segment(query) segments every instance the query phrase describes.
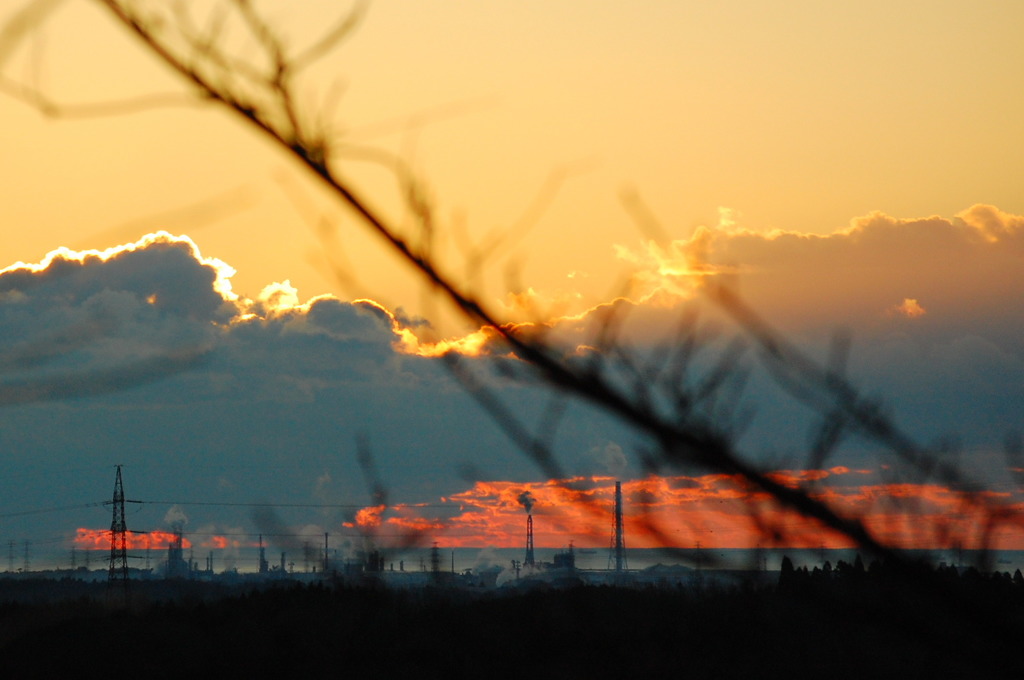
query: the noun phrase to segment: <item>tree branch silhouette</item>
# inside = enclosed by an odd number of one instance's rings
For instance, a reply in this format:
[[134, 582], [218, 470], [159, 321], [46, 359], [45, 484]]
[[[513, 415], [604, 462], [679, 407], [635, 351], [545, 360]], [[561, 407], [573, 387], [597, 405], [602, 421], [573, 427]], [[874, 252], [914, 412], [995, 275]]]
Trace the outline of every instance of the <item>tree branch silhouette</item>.
[[[299, 74], [351, 36], [367, 7], [358, 2], [305, 48], [289, 49], [284, 38], [250, 0], [226, 0], [218, 5], [205, 30], [192, 20], [184, 3], [150, 3], [133, 0], [95, 0], [150, 53], [178, 74], [199, 101], [211, 102], [259, 133], [301, 165], [342, 204], [348, 208], [439, 295], [453, 305], [468, 322], [494, 330], [510, 355], [531, 370], [535, 380], [568, 398], [592, 405], [653, 442], [645, 462], [653, 471], [695, 469], [735, 476], [782, 507], [812, 520], [895, 565], [908, 560], [898, 547], [878, 537], [863, 517], [849, 516], [810, 486], [786, 484], [744, 456], [738, 444], [726, 388], [738, 374], [739, 345], [725, 349], [710, 372], [700, 376], [687, 371], [697, 342], [692, 335], [683, 337], [677, 348], [646, 363], [618, 335], [619, 312], [610, 307], [595, 353], [582, 362], [558, 345], [542, 324], [516, 325], [486, 303], [474, 286], [479, 263], [468, 262], [468, 277], [445, 270], [431, 244], [438, 221], [412, 173], [395, 172], [420, 230], [406, 235], [345, 175], [332, 138], [299, 103]], [[845, 374], [845, 351], [838, 341], [829, 364], [819, 364], [797, 351], [724, 285], [708, 285], [708, 294], [735, 320], [758, 351], [764, 366], [792, 397], [809, 405], [821, 421], [807, 461], [821, 465], [844, 437], [854, 434], [880, 445], [922, 478], [938, 477], [987, 515], [986, 537], [1000, 524], [1021, 525], [1019, 513], [970, 491], [977, 489], [959, 468], [945, 463], [897, 427], [873, 401], [864, 398]], [[516, 444], [548, 475], [560, 472], [548, 442], [561, 413], [542, 423], [539, 434], [528, 432], [494, 393], [483, 388], [452, 358], [453, 370]], [[241, 58], [219, 39], [220, 27], [233, 21], [244, 27], [259, 50], [255, 57]], [[45, 98], [29, 94], [21, 99], [50, 115], [59, 110]], [[471, 251], [471, 259], [492, 252], [490, 243]], [[17, 36], [37, 25], [40, 17], [30, 14], [31, 22]], [[765, 522], [765, 533], [785, 533]]]

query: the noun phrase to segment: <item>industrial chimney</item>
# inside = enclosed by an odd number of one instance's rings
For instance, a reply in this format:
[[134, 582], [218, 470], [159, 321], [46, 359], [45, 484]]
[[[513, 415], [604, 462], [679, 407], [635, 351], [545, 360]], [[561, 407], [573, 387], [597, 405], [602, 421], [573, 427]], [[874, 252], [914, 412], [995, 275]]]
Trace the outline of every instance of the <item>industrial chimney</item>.
[[626, 564], [622, 501], [621, 482], [616, 480], [615, 485], [614, 516], [613, 527], [612, 549], [609, 558], [609, 569], [613, 563], [615, 572], [620, 573], [627, 568]]
[[528, 514], [527, 523], [526, 550], [524, 561], [524, 566], [533, 568], [535, 564], [534, 551], [534, 545], [533, 522], [532, 514]]
[[527, 524], [526, 551], [523, 566], [533, 567], [535, 563], [534, 552], [534, 542], [533, 527], [532, 508], [536, 501], [529, 490], [525, 490], [517, 496], [517, 500], [527, 513]]
[[269, 571], [269, 566], [265, 554], [265, 550], [262, 538], [262, 534], [259, 535], [258, 560], [258, 573], [265, 574]]

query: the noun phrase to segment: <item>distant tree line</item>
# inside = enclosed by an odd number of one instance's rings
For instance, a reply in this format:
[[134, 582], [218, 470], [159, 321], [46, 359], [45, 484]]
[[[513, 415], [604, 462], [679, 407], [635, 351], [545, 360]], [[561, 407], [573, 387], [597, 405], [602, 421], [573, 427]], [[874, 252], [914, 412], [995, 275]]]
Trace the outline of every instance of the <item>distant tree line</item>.
[[905, 571], [878, 563], [865, 568], [840, 562], [835, 568], [795, 569], [790, 562], [777, 587], [737, 587], [716, 590], [648, 587], [584, 586], [533, 590], [425, 588], [399, 590], [343, 583], [283, 584], [259, 590], [205, 592], [187, 590], [179, 598], [112, 608], [100, 597], [74, 597], [55, 602], [0, 602], [0, 657], [5, 678], [92, 676], [119, 667], [146, 678], [304, 676], [311, 673], [360, 674], [369, 677], [615, 677], [763, 677], [768, 670], [791, 677], [864, 678], [893, 677], [1024, 678], [1024, 657], [1019, 653], [1024, 593], [1018, 575], [982, 575], [975, 570], [922, 568], [921, 576], [941, 579], [957, 606], [976, 605], [958, 617], [934, 608], [934, 597], [922, 607], [918, 592], [901, 581]]
[[902, 564], [897, 568], [890, 563], [880, 560], [872, 560], [866, 569], [859, 553], [852, 564], [840, 559], [834, 568], [828, 560], [821, 567], [815, 566], [811, 570], [806, 566], [796, 568], [789, 556], [784, 556], [781, 563], [778, 587], [781, 593], [799, 593], [821, 588], [850, 589], [887, 586], [896, 587], [917, 581], [926, 582], [944, 589], [967, 589], [1008, 595], [1012, 593], [1024, 604], [1024, 575], [1018, 567], [1012, 575], [1007, 571], [983, 573], [974, 566], [962, 567], [942, 564], [935, 568], [922, 562], [908, 572]]

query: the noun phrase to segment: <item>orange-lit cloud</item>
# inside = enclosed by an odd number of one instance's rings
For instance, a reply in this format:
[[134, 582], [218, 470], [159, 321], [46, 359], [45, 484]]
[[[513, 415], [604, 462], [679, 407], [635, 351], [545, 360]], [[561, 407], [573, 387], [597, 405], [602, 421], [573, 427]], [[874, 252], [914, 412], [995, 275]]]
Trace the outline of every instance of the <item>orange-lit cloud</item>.
[[870, 474], [870, 471], [864, 470], [853, 471], [849, 468], [845, 466], [836, 466], [827, 470], [795, 470], [775, 471], [768, 473], [768, 477], [791, 488], [798, 488], [806, 482], [811, 482], [823, 480], [833, 476], [844, 475], [854, 472], [865, 475]]
[[[664, 243], [648, 242], [638, 249], [619, 246], [618, 257], [635, 265], [633, 300], [639, 300], [659, 290], [685, 298], [693, 296], [708, 278], [727, 279], [758, 312], [775, 323], [787, 326], [810, 323], [833, 328], [837, 325], [870, 328], [894, 308], [893, 299], [904, 301], [894, 306], [904, 316], [919, 316], [925, 311], [919, 300], [924, 299], [959, 318], [975, 318], [980, 307], [996, 309], [1019, 299], [1022, 284], [1018, 275], [1024, 232], [1024, 217], [1004, 213], [991, 206], [976, 205], [951, 219], [933, 217], [901, 220], [877, 212], [851, 221], [850, 227], [824, 235], [780, 230], [757, 232], [731, 226], [699, 227], [691, 237]], [[917, 292], [917, 298], [906, 298], [903, 293], [909, 285]]]
[[905, 298], [901, 304], [893, 306], [889, 310], [891, 314], [898, 315], [913, 319], [924, 315], [928, 312], [916, 299], [910, 298]]
[[[853, 547], [850, 540], [795, 511], [781, 507], [766, 494], [729, 475], [653, 477], [622, 483], [627, 546], [634, 547], [710, 547], [733, 548], [763, 546], [792, 547]], [[442, 499], [452, 510], [432, 517], [418, 513], [416, 508], [408, 505], [390, 517], [393, 509], [373, 508], [374, 528], [386, 526], [418, 533], [451, 546], [478, 546], [517, 547], [525, 545], [526, 513], [520, 497], [527, 492], [533, 499], [535, 545], [558, 549], [571, 542], [582, 547], [607, 547], [612, 529], [614, 482], [612, 478], [592, 477], [524, 484], [500, 481], [478, 481], [469, 489]], [[1004, 511], [1012, 508], [1013, 495], [969, 495], [935, 483], [908, 484], [864, 482], [877, 476], [870, 471], [837, 466], [827, 470], [797, 470], [773, 472], [771, 477], [830, 505], [841, 517], [860, 518], [870, 533], [883, 543], [902, 548], [998, 547], [1002, 549], [1024, 549], [1024, 526], [1019, 519], [1001, 521], [988, 526], [987, 502], [998, 501]]]
[[422, 342], [418, 340], [410, 343], [408, 342], [403, 346], [411, 353], [426, 357], [437, 357], [452, 352], [466, 356], [479, 356], [485, 354], [490, 354], [493, 347], [502, 343], [503, 337], [496, 329], [489, 327], [483, 327], [475, 331], [460, 337], [432, 342]]
[[244, 544], [241, 542], [224, 536], [214, 535], [206, 538], [200, 543], [200, 547], [221, 550], [240, 547]]
[[257, 305], [267, 316], [293, 309], [299, 306], [298, 290], [291, 285], [289, 280], [283, 282], [270, 284], [263, 289], [257, 298]]
[[[849, 227], [823, 236], [786, 231], [756, 232], [744, 229], [736, 212], [723, 208], [718, 225], [698, 228], [690, 237], [662, 243], [647, 241], [640, 249], [616, 246], [617, 257], [633, 267], [631, 288], [624, 297], [570, 313], [581, 298], [567, 292], [550, 299], [531, 289], [509, 294], [498, 307], [504, 321], [519, 324], [508, 328], [522, 335], [542, 333], [552, 342], [570, 348], [591, 343], [611, 321], [624, 340], [669, 338], [677, 327], [681, 304], [696, 300], [707, 279], [728, 280], [759, 314], [784, 327], [808, 322], [822, 328], [872, 328], [888, 317], [920, 318], [934, 308], [942, 310], [944, 319], [962, 320], [976, 316], [980, 308], [1004, 306], [1022, 293], [1017, 272], [1024, 231], [1024, 219], [979, 204], [953, 218], [896, 219], [877, 212], [852, 221]], [[317, 308], [332, 302], [374, 313], [390, 334], [393, 348], [405, 354], [434, 357], [453, 352], [471, 356], [507, 352], [496, 329], [482, 328], [460, 336], [437, 339], [427, 325], [408, 323], [371, 299], [344, 304], [326, 295], [300, 302], [298, 290], [287, 281], [267, 285], [254, 301], [240, 298], [231, 291], [232, 269], [218, 260], [202, 257], [193, 241], [161, 232], [147, 236], [136, 243], [103, 251], [54, 251], [39, 265], [18, 264], [5, 270], [44, 271], [59, 261], [83, 263], [117, 258], [158, 245], [181, 248], [214, 273], [213, 289], [235, 308], [234, 319], [239, 323], [276, 319], [293, 333], [325, 328], [315, 320]], [[943, 274], [946, 262], [958, 262], [962, 274], [954, 278]], [[163, 298], [160, 292], [150, 292], [145, 298], [155, 305]], [[909, 286], [918, 292], [915, 298], [900, 294]]]
[[[960, 332], [967, 328], [997, 342], [1012, 341], [1014, 325], [1005, 313], [1024, 295], [1024, 286], [1018, 274], [1024, 237], [1024, 217], [1006, 214], [990, 206], [977, 205], [952, 218], [897, 219], [877, 212], [851, 221], [850, 226], [825, 235], [786, 231], [754, 232], [740, 227], [737, 214], [727, 210], [715, 227], [698, 227], [691, 237], [663, 243], [647, 241], [638, 248], [616, 246], [617, 257], [632, 267], [631, 283], [626, 295], [570, 313], [579, 300], [567, 296], [548, 302], [532, 289], [510, 296], [498, 307], [510, 324], [507, 329], [524, 337], [543, 334], [545, 342], [568, 353], [579, 346], [591, 346], [611, 327], [618, 341], [645, 345], [674, 340], [680, 321], [700, 308], [703, 319], [720, 319], [722, 312], [701, 295], [709, 280], [732, 287], [749, 306], [785, 333], [810, 328], [830, 333], [841, 327], [868, 334], [888, 328], [896, 318], [917, 319], [941, 309], [940, 323]], [[401, 340], [395, 346], [406, 353], [435, 357], [450, 351], [473, 356], [508, 352], [497, 330], [484, 328], [442, 341], [426, 341], [396, 321], [392, 327]], [[957, 262], [958, 276], [949, 276], [946, 269]], [[904, 294], [908, 287], [920, 292], [913, 298]]]
[[382, 505], [359, 509], [355, 516], [355, 526], [365, 529], [375, 527], [379, 527], [381, 523], [381, 516], [387, 506]]
[[[173, 533], [158, 530], [144, 533], [130, 532], [126, 534], [127, 549], [165, 549], [173, 545], [177, 536]], [[91, 550], [111, 550], [111, 531], [85, 528], [78, 528], [72, 541], [76, 548]], [[182, 537], [182, 548], [191, 548], [193, 543], [186, 537]]]
[[[379, 505], [362, 508], [343, 526], [384, 542], [440, 541], [448, 547], [519, 547], [525, 544], [528, 505], [532, 513], [536, 546], [557, 549], [572, 543], [580, 547], [602, 548], [608, 546], [612, 533], [614, 479], [610, 477], [582, 477], [542, 482], [478, 481], [466, 490], [441, 499], [441, 505]], [[771, 478], [827, 504], [841, 517], [858, 518], [879, 542], [909, 549], [977, 548], [1024, 549], [1024, 499], [1021, 492], [995, 491], [968, 493], [935, 483], [883, 483], [874, 472], [837, 466], [826, 470], [787, 470], [770, 473]], [[715, 548], [790, 547], [854, 547], [850, 540], [799, 513], [783, 507], [736, 476], [716, 474], [697, 476], [654, 476], [622, 482], [626, 546], [636, 548]], [[129, 549], [164, 549], [174, 543], [174, 533], [158, 531], [145, 534], [128, 534]], [[73, 541], [76, 547], [91, 550], [110, 550], [110, 531], [80, 528]], [[256, 545], [213, 533], [197, 546], [223, 551]], [[319, 535], [327, 529], [305, 526], [298, 534]], [[185, 536], [182, 547], [191, 548], [193, 543]]]
[[578, 293], [562, 292], [555, 295], [544, 294], [531, 287], [518, 292], [509, 292], [498, 305], [501, 312], [503, 320], [514, 323], [544, 321], [568, 315], [581, 304], [582, 296]]

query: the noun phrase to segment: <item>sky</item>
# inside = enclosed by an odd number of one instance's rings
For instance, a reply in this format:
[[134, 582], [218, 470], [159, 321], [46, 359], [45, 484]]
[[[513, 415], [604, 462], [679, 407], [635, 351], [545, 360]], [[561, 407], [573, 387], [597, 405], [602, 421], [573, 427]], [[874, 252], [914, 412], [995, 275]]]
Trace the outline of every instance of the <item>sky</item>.
[[[541, 324], [567, 349], [592, 346], [609, 309], [621, 320], [620, 339], [646, 358], [679, 344], [679, 325], [692, 316], [704, 350], [693, 367], [699, 377], [743, 330], [702, 294], [708, 281], [729, 281], [750, 307], [813, 358], [824, 361], [835, 338], [849, 338], [848, 376], [915, 439], [939, 447], [1001, 502], [1017, 507], [1024, 373], [1024, 208], [1017, 165], [1023, 156], [1020, 2], [863, 2], [850, 7], [809, 2], [567, 2], [371, 4], [354, 33], [301, 78], [302, 106], [330, 133], [336, 166], [384, 214], [418, 239], [391, 164], [398, 161], [415, 175], [436, 219], [436, 258], [507, 321]], [[330, 532], [354, 546], [363, 538], [486, 547], [522, 543], [524, 490], [534, 494], [538, 546], [608, 545], [613, 481], [623, 480], [633, 546], [748, 546], [761, 540], [750, 514], [777, 517], [793, 545], [842, 542], [799, 518], [781, 515], [737, 480], [699, 470], [648, 471], [643, 464], [644, 439], [591, 406], [563, 402], [528, 379], [491, 338], [446, 309], [428, 287], [284, 153], [214, 106], [188, 101], [187, 90], [91, 1], [64, 0], [27, 33], [9, 28], [22, 2], [0, 15], [0, 220], [1, 457], [0, 540], [64, 554], [107, 526], [115, 464], [123, 464], [132, 526], [165, 531], [178, 520], [195, 542], [243, 551], [260, 531], [294, 550], [297, 538]], [[735, 417], [738, 442], [754, 462], [791, 484], [806, 483], [888, 539], [912, 547], [981, 540], [969, 497], [902, 470], [867, 441], [851, 437], [827, 460], [808, 463], [814, 412], [772, 381], [748, 338], [719, 418]], [[553, 441], [560, 483], [516, 447], [437, 355], [449, 348], [532, 429], [564, 405]], [[308, 44], [337, 14], [337, 2], [260, 4], [291, 46]], [[66, 115], [48, 117], [27, 102], [35, 92], [62, 106]], [[238, 30], [219, 32], [245, 58], [255, 53]], [[1002, 547], [1024, 547], [1023, 537], [1008, 529], [993, 540]], [[103, 106], [143, 97], [159, 106]]]

